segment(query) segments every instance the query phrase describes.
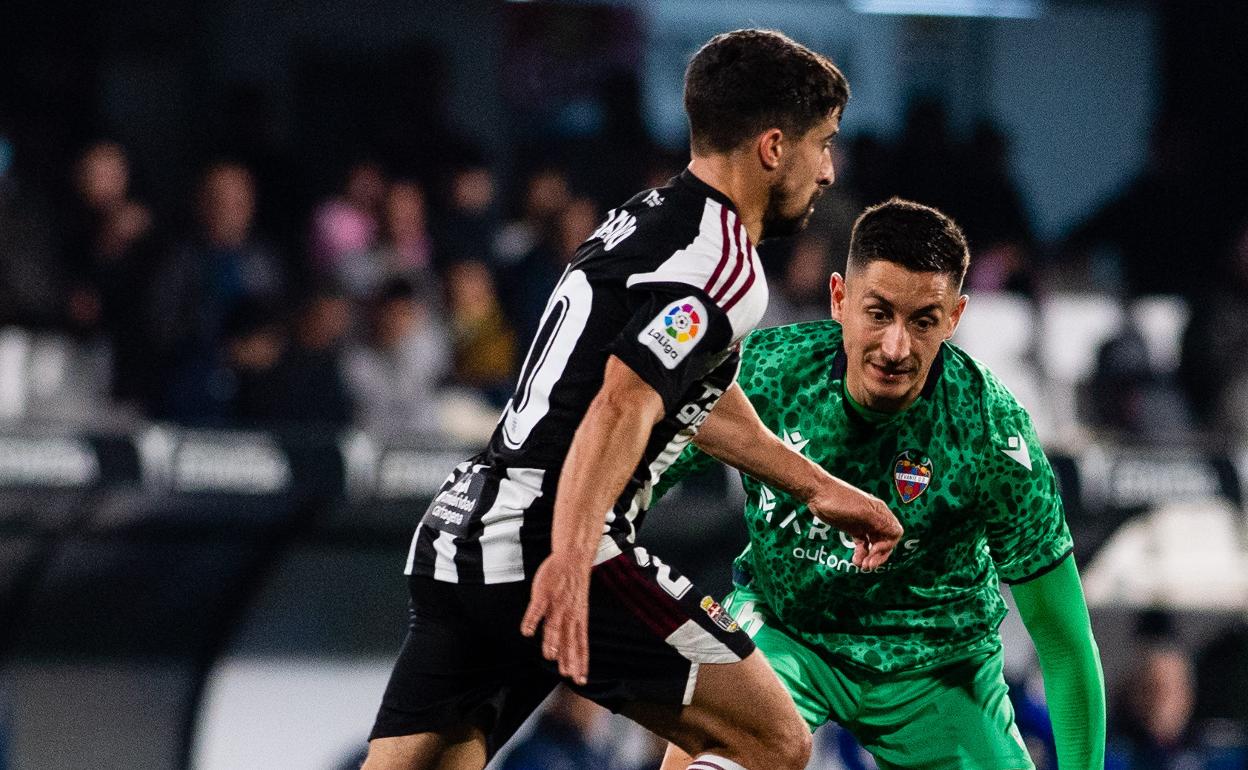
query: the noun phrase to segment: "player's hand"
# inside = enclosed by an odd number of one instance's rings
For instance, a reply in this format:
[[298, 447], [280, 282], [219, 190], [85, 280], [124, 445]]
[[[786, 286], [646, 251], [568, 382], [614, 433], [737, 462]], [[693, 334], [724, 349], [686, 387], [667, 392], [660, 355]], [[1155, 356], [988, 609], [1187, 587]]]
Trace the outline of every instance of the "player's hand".
[[904, 530], [896, 517], [883, 501], [835, 478], [830, 478], [806, 504], [813, 515], [851, 536], [856, 544], [852, 562], [861, 569], [876, 569], [886, 562], [902, 536]]
[[521, 633], [529, 637], [536, 635], [538, 624], [542, 625], [542, 654], [548, 660], [557, 661], [560, 674], [582, 685], [587, 683], [588, 661], [588, 601], [591, 564], [583, 560], [552, 553], [539, 566], [532, 583], [530, 601], [521, 623]]

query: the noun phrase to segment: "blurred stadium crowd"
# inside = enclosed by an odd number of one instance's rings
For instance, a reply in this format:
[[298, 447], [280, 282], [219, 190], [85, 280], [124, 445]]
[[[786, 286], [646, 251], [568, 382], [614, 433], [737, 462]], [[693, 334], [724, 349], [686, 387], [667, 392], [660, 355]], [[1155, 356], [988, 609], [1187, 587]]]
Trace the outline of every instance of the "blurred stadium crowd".
[[[310, 202], [281, 198], [283, 167], [249, 162], [245, 153], [220, 153], [206, 162], [184, 200], [151, 205], [124, 143], [104, 138], [84, 144], [50, 190], [27, 184], [15, 163], [0, 164], [1, 354], [6, 374], [0, 385], [0, 415], [71, 422], [130, 415], [200, 427], [361, 426], [384, 437], [428, 432], [475, 439], [488, 432], [554, 282], [577, 248], [627, 190], [659, 184], [681, 167], [681, 155], [657, 149], [639, 128], [611, 152], [641, 162], [600, 170], [585, 152], [578, 167], [552, 157], [531, 165], [507, 185], [479, 154], [468, 153], [416, 176], [364, 154], [343, 161], [339, 187]], [[912, 105], [903, 135], [893, 144], [860, 134], [840, 153], [838, 184], [820, 203], [810, 230], [795, 239], [765, 245], [773, 289], [768, 326], [826, 316], [828, 273], [842, 268], [851, 222], [863, 206], [895, 194], [938, 205], [963, 223], [975, 251], [967, 287], [974, 300], [962, 342], [1000, 371], [1054, 438], [1077, 422], [1145, 439], [1190, 436], [1203, 429], [1230, 443], [1248, 428], [1244, 314], [1248, 300], [1248, 211], [1228, 229], [1197, 233], [1181, 210], [1186, 201], [1183, 135], [1161, 124], [1144, 175], [1056, 244], [1039, 243], [1028, 221], [1028, 208], [1010, 174], [1008, 136], [982, 122], [964, 142], [952, 138], [939, 102]], [[23, 148], [6, 142], [9, 157], [20, 157]]]
[[[605, 81], [600, 130], [543, 141], [517, 141], [508, 164], [442, 130], [446, 116], [401, 113], [374, 135], [389, 139], [323, 159], [327, 173], [309, 173], [274, 144], [270, 113], [256, 92], [236, 92], [218, 126], [195, 127], [195, 180], [174, 200], [162, 175], [123, 138], [86, 131], [51, 154], [38, 140], [40, 112], [0, 114], [0, 425], [6, 430], [131, 430], [150, 423], [326, 434], [357, 427], [379, 440], [436, 448], [474, 446], [490, 433], [552, 286], [578, 246], [625, 196], [678, 174], [688, 155], [661, 147], [648, 134], [636, 80], [630, 74]], [[836, 185], [819, 203], [809, 230], [794, 239], [763, 244], [772, 295], [764, 326], [826, 317], [828, 273], [843, 268], [851, 223], [863, 207], [897, 194], [940, 207], [964, 225], [972, 247], [968, 311], [956, 341], [987, 362], [1032, 410], [1046, 445], [1074, 452], [1092, 443], [1239, 452], [1248, 440], [1248, 207], [1242, 161], [1212, 173], [1224, 150], [1202, 146], [1202, 126], [1172, 108], [1155, 125], [1148, 160], [1135, 180], [1056, 241], [1039, 238], [1011, 166], [1011, 136], [987, 121], [956, 133], [941, 102], [914, 101], [895, 139], [859, 132], [838, 148]], [[1122, 644], [1102, 644], [1111, 677], [1111, 767], [1122, 770], [1248, 767], [1248, 633], [1241, 606], [1223, 636], [1193, 640], [1182, 616], [1158, 612], [1113, 615]], [[582, 702], [561, 700], [504, 767], [643, 767], [660, 750]], [[1016, 708], [1040, 768], [1055, 767], [1033, 666], [1015, 682]], [[823, 766], [853, 769], [870, 765], [831, 730], [820, 748]], [[1081, 560], [1119, 523], [1071, 522], [1086, 534]], [[1225, 482], [1231, 504], [1242, 504], [1242, 481]], [[1242, 510], [1234, 509], [1234, 540], [1244, 542]], [[1096, 488], [1085, 473], [1072, 498]], [[1191, 542], [1191, 525], [1179, 525], [1176, 537]]]

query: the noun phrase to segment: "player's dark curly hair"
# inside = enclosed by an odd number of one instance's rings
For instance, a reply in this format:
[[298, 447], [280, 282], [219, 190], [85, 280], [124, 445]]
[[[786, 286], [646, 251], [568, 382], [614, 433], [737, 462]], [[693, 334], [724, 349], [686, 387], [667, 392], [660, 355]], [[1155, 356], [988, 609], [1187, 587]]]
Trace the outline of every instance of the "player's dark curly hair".
[[774, 127], [788, 134], [803, 135], [835, 109], [844, 107], [850, 96], [848, 84], [840, 70], [828, 59], [795, 42], [783, 34], [772, 30], [744, 29], [715, 36], [696, 53], [686, 70], [684, 101], [690, 125], [692, 150], [696, 153], [729, 152], [753, 136]]
[[892, 262], [916, 272], [937, 272], [950, 275], [960, 289], [968, 268], [970, 259], [968, 242], [960, 227], [948, 216], [935, 208], [912, 201], [894, 197], [887, 201], [867, 208], [854, 222], [849, 250], [848, 263], [851, 269], [858, 269], [877, 259]]

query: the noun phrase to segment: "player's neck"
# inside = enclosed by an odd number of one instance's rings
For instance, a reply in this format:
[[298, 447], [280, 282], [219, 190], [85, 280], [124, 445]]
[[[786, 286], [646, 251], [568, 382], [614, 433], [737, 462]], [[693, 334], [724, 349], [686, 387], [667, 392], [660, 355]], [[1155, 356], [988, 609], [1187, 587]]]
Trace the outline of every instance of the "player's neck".
[[712, 155], [694, 155], [688, 168], [696, 177], [728, 197], [733, 203], [751, 241], [756, 244], [761, 240], [763, 219], [767, 203], [767, 189], [755, 176], [742, 169], [740, 159], [734, 154], [716, 154]]

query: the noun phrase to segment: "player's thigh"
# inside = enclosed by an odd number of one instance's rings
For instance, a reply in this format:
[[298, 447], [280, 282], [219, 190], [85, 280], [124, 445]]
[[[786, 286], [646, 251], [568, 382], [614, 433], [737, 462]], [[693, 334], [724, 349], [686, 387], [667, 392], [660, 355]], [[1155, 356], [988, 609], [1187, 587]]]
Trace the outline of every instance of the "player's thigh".
[[715, 747], [732, 746], [752, 751], [761, 744], [783, 752], [789, 744], [808, 744], [809, 736], [788, 695], [753, 644], [726, 610], [659, 558], [637, 547], [595, 567], [591, 592], [589, 635], [590, 660], [588, 685], [572, 689], [613, 710], [624, 713], [661, 736], [694, 753]]
[[368, 754], [361, 770], [482, 770], [488, 761], [487, 736], [476, 726], [465, 725], [442, 733], [426, 733], [374, 739], [370, 742]]
[[739, 756], [770, 757], [775, 760], [774, 766], [791, 767], [809, 755], [811, 740], [810, 732], [796, 710], [792, 700], [759, 651], [755, 650], [742, 661], [726, 664], [707, 664], [700, 666], [692, 701], [685, 707], [650, 703], [631, 703], [622, 708], [622, 713], [678, 747], [687, 755], [728, 750]]
[[[497, 587], [477, 586], [468, 588], [421, 578], [411, 578], [412, 610], [410, 627], [388, 683], [369, 739], [376, 751], [426, 756], [434, 751], [452, 756], [475, 756], [478, 743], [484, 746], [485, 756], [492, 756], [558, 683], [558, 678], [542, 668], [531, 644], [518, 634], [518, 624], [528, 592], [525, 585]], [[500, 618], [498, 627], [482, 622], [482, 618]]]
[[1002, 670], [1002, 655], [1000, 648], [922, 675], [908, 675], [873, 687], [868, 708], [850, 728], [884, 770], [1035, 770], [1017, 727]]
[[793, 700], [798, 712], [812, 733], [828, 721], [844, 722], [848, 716], [858, 711], [859, 685], [843, 672], [831, 666], [810, 647], [787, 633], [774, 617], [762, 596], [747, 587], [737, 586], [724, 601], [724, 605], [764, 655], [774, 672]]

